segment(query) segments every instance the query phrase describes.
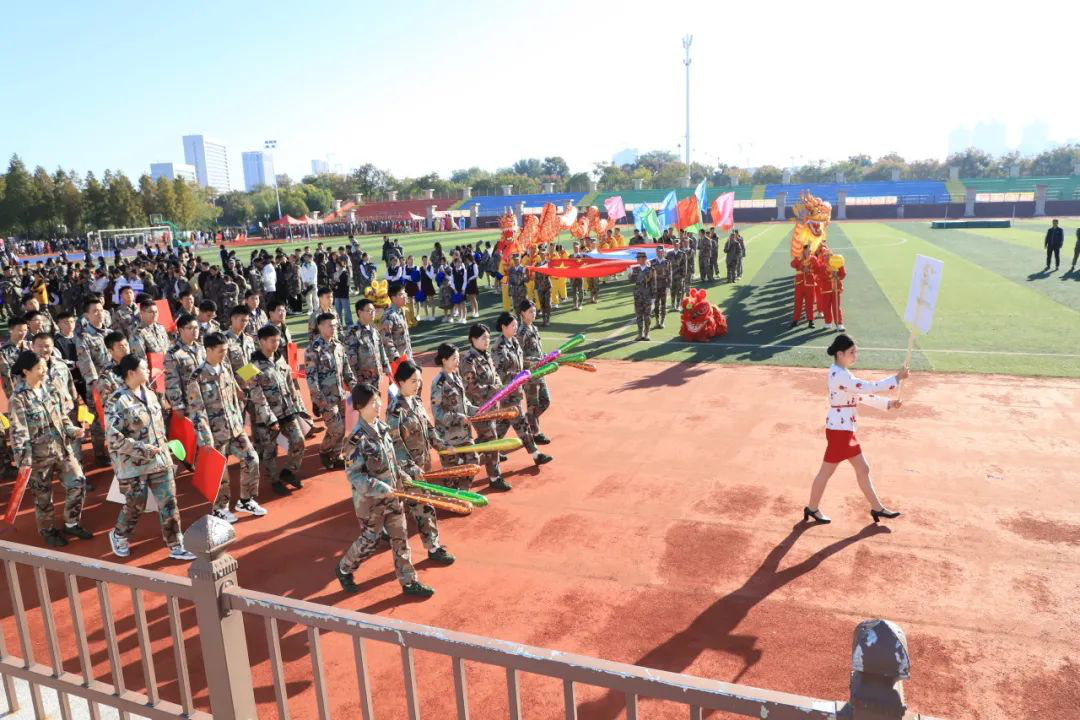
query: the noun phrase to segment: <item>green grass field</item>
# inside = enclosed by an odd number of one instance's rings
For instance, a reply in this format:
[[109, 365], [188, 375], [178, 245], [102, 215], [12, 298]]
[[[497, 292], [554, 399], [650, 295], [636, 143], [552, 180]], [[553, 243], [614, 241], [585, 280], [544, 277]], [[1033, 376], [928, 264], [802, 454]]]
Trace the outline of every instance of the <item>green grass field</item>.
[[[1063, 221], [1067, 237], [1062, 272], [1043, 273], [1045, 255], [1041, 244], [1048, 220], [1018, 220], [1011, 229], [931, 230], [928, 221], [888, 222], [834, 222], [829, 228], [829, 245], [846, 258], [848, 274], [844, 296], [846, 330], [861, 344], [860, 366], [889, 369], [901, 365], [910, 336], [903, 315], [915, 254], [928, 255], [945, 261], [944, 280], [931, 333], [917, 339], [912, 368], [937, 371], [1080, 377], [1080, 273], [1068, 274], [1076, 222]], [[819, 366], [828, 361], [824, 351], [831, 335], [818, 321], [818, 329], [790, 328], [792, 285], [788, 248], [792, 224], [771, 223], [740, 227], [749, 244], [743, 280], [733, 286], [721, 281], [705, 285], [711, 298], [728, 316], [729, 333], [707, 344], [687, 343], [678, 338], [679, 318], [670, 314], [665, 329], [652, 331], [652, 343], [637, 342], [629, 283], [612, 279], [602, 285], [600, 302], [574, 312], [565, 301], [544, 333], [547, 347], [554, 347], [564, 338], [580, 332], [586, 334], [589, 357], [733, 363], [754, 362], [794, 366]], [[456, 243], [497, 239], [497, 231], [401, 236], [406, 251], [420, 257], [439, 239], [446, 250]], [[413, 344], [423, 351], [445, 340], [465, 345], [466, 325], [421, 322], [413, 331]], [[501, 308], [499, 295], [481, 287], [481, 321], [490, 322]], [[361, 238], [362, 246], [377, 259], [381, 253], [381, 237]], [[315, 244], [301, 242], [282, 245], [287, 248]], [[333, 248], [345, 240], [333, 239], [326, 243]], [[248, 256], [251, 248], [243, 247], [238, 254]], [[295, 317], [298, 329], [306, 321]]]

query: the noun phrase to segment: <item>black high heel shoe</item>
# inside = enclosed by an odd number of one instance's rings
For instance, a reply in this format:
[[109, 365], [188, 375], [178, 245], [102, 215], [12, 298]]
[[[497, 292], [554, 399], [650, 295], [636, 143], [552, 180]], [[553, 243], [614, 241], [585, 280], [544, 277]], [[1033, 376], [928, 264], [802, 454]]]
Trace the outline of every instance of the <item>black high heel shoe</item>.
[[881, 518], [892, 519], [900, 516], [902, 512], [896, 511], [892, 511], [884, 508], [880, 511], [871, 509], [870, 513], [874, 523], [878, 523]]
[[809, 507], [804, 507], [804, 522], [811, 520], [811, 519], [820, 524], [827, 524], [831, 523], [831, 518], [823, 514], [820, 509], [811, 511]]

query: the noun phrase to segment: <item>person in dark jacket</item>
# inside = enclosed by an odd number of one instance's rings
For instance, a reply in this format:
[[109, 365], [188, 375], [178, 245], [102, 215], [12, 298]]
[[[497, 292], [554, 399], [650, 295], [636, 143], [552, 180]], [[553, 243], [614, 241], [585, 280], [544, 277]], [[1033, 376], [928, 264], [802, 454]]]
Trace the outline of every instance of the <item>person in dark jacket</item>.
[[1074, 248], [1074, 254], [1071, 265], [1070, 272], [1074, 272], [1075, 270], [1078, 259], [1080, 259], [1080, 228], [1078, 228], [1076, 232], [1076, 242]]
[[1060, 252], [1064, 242], [1064, 236], [1063, 229], [1059, 227], [1058, 219], [1052, 220], [1052, 226], [1047, 232], [1044, 243], [1046, 250], [1046, 265], [1045, 270], [1049, 271], [1052, 256], [1055, 262], [1055, 269], [1060, 268]]

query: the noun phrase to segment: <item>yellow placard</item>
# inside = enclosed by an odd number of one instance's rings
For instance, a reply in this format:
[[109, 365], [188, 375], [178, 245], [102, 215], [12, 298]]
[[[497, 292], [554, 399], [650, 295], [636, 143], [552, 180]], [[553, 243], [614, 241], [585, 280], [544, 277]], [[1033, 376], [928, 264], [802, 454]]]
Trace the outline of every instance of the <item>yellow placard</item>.
[[89, 411], [85, 405], [80, 405], [77, 414], [77, 419], [79, 423], [92, 424], [95, 419], [95, 415]]
[[0, 429], [7, 430], [10, 426], [10, 422], [4, 414], [0, 413]]
[[242, 381], [247, 382], [260, 373], [260, 370], [253, 364], [250, 363], [236, 370], [236, 376], [239, 377]]

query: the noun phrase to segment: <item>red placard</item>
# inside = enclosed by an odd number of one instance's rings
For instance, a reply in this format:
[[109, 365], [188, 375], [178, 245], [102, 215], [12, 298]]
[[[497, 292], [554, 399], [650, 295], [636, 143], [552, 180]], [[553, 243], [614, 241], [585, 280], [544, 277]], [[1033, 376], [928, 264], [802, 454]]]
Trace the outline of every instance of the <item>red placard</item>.
[[294, 378], [306, 378], [306, 371], [299, 368], [298, 347], [296, 343], [290, 342], [287, 346], [287, 361]]
[[147, 361], [153, 388], [157, 393], [162, 394], [165, 392], [165, 382], [163, 366], [163, 361], [164, 357], [162, 353], [157, 353], [149, 352], [147, 355]]
[[198, 453], [192, 483], [194, 488], [205, 498], [210, 502], [215, 502], [226, 465], [226, 460], [225, 456], [212, 447], [201, 447]]
[[19, 470], [13, 487], [13, 491], [4, 515], [3, 522], [9, 525], [14, 525], [14, 521], [26, 490], [30, 477], [31, 471], [31, 467], [24, 467]]
[[186, 456], [185, 462], [190, 468], [193, 460], [196, 460], [196, 436], [194, 427], [191, 420], [178, 414], [177, 412], [173, 412], [171, 416], [168, 431], [168, 438], [171, 439], [179, 440], [184, 447]]
[[93, 396], [97, 413], [97, 417], [103, 431], [106, 429], [106, 424], [103, 408], [103, 403], [96, 386], [93, 391]]
[[158, 322], [165, 328], [166, 332], [170, 333], [174, 332], [176, 325], [169, 303], [167, 299], [155, 300], [159, 312], [158, 317]]

